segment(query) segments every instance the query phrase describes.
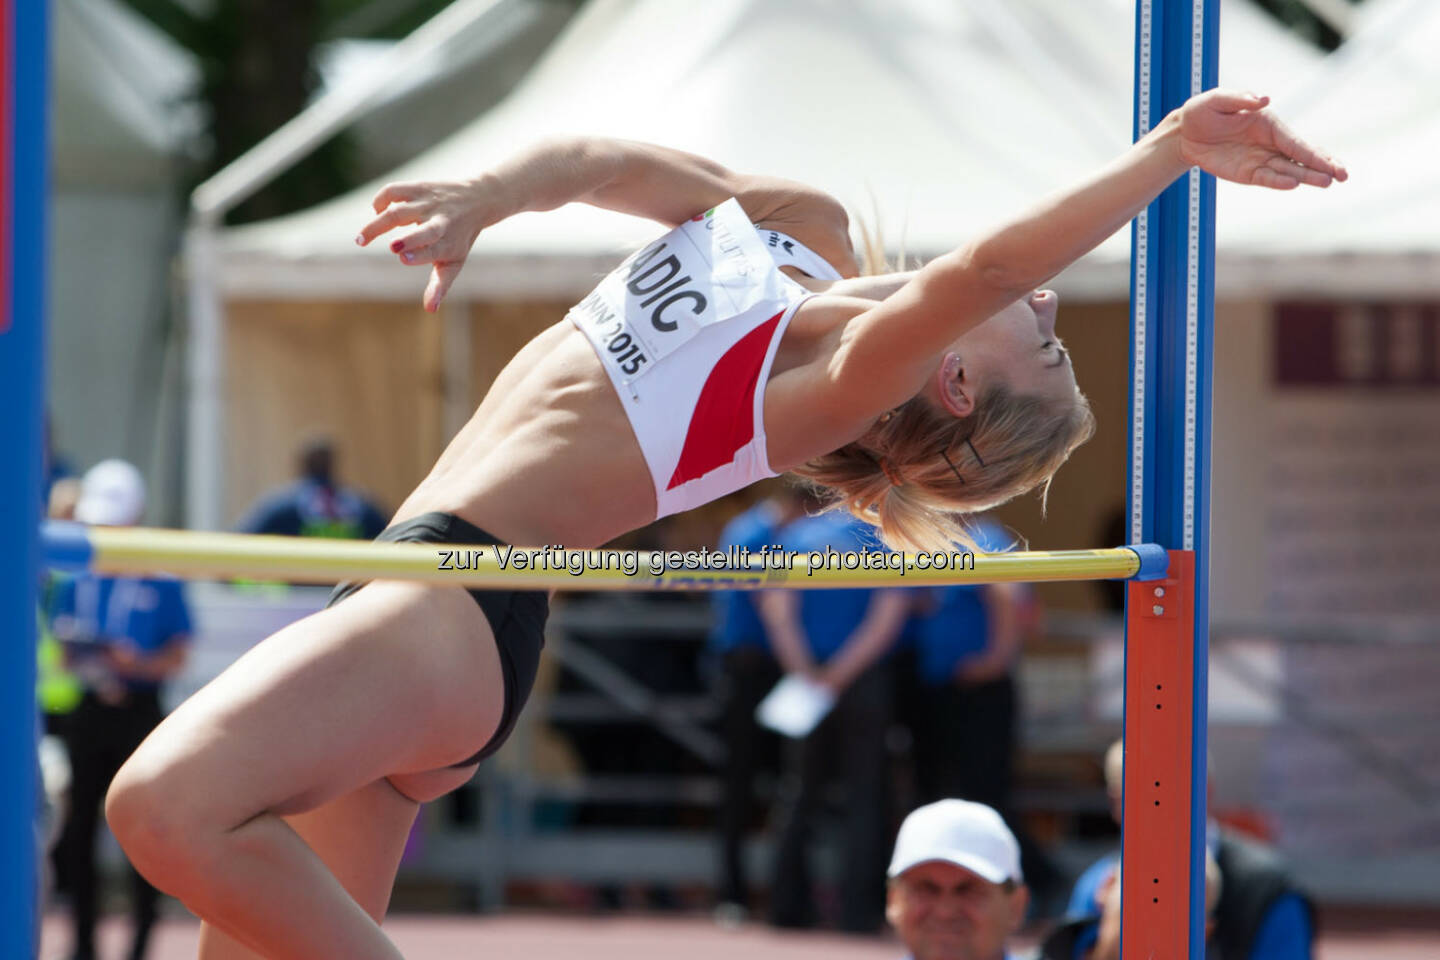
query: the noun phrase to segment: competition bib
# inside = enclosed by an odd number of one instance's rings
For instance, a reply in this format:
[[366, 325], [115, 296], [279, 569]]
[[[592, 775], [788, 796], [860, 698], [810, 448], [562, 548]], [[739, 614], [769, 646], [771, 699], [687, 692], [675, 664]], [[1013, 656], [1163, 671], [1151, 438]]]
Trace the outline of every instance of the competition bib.
[[738, 201], [733, 198], [671, 230], [626, 260], [570, 311], [570, 320], [585, 333], [616, 383], [634, 381], [706, 327], [743, 314], [761, 302], [784, 298], [782, 276]]

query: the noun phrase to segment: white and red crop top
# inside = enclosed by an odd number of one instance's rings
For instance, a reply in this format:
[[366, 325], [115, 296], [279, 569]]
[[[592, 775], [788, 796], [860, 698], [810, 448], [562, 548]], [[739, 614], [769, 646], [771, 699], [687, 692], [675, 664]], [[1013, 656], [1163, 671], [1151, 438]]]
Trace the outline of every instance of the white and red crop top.
[[776, 349], [792, 316], [809, 293], [778, 269], [787, 264], [820, 279], [841, 279], [832, 265], [789, 236], [755, 227], [734, 198], [680, 225], [631, 256], [568, 313], [570, 320], [587, 336], [616, 389], [653, 478], [658, 518], [693, 508], [775, 474], [769, 467], [763, 417], [764, 392]]

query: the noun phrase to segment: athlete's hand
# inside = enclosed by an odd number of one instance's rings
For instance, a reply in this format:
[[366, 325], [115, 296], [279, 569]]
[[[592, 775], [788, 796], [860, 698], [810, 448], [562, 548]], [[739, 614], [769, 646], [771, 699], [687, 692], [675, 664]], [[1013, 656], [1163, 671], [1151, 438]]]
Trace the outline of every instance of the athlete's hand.
[[1198, 166], [1221, 179], [1287, 191], [1303, 184], [1326, 188], [1333, 180], [1344, 181], [1349, 175], [1341, 164], [1299, 139], [1266, 108], [1269, 97], [1212, 89], [1190, 99], [1177, 112], [1180, 154], [1187, 165]]
[[433, 181], [392, 183], [382, 187], [373, 200], [376, 216], [361, 229], [355, 241], [362, 246], [397, 228], [414, 225], [412, 229], [400, 233], [390, 241], [390, 249], [407, 265], [431, 265], [431, 274], [423, 298], [424, 309], [434, 312], [453, 284], [482, 228], [499, 221], [497, 199], [483, 179], [472, 181]]

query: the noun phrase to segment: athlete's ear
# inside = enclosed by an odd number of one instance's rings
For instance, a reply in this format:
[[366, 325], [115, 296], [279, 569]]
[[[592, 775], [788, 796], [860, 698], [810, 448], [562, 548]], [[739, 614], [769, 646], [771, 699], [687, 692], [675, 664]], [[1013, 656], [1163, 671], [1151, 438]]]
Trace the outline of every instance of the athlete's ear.
[[943, 357], [936, 375], [937, 379], [937, 392], [943, 406], [955, 416], [961, 418], [969, 416], [975, 410], [974, 383], [966, 377], [966, 372], [962, 360], [958, 354], [951, 352]]

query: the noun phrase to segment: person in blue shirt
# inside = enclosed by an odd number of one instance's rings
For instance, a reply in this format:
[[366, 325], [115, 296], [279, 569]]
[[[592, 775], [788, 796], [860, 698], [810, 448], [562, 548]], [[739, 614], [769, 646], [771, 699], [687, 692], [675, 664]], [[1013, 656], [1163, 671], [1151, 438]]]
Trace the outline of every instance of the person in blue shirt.
[[[63, 646], [67, 664], [84, 688], [79, 704], [65, 719], [62, 731], [72, 770], [70, 805], [56, 850], [57, 866], [69, 890], [74, 932], [73, 958], [94, 959], [97, 912], [96, 844], [102, 800], [120, 766], [162, 719], [161, 688], [184, 664], [192, 626], [181, 583], [173, 579], [117, 577], [84, 574], [57, 582], [50, 594], [48, 615], [53, 633]], [[137, 524], [144, 512], [144, 485], [137, 470], [125, 461], [111, 460], [98, 464], [85, 475], [75, 513], [76, 520], [90, 524], [123, 526]], [[157, 913], [158, 891], [132, 870], [134, 934], [129, 957], [134, 960], [143, 958]]]
[[[902, 632], [912, 600], [904, 589], [825, 591], [768, 591], [761, 596], [760, 611], [777, 658], [786, 674], [799, 674], [828, 689], [836, 698], [832, 710], [792, 752], [782, 804], [771, 897], [771, 922], [781, 927], [805, 927], [816, 922], [807, 857], [811, 829], [822, 809], [826, 783], [832, 775], [842, 781], [843, 793], [839, 927], [852, 932], [874, 932], [883, 924], [883, 890], [881, 886], [888, 818], [887, 733], [894, 714], [892, 676], [883, 660]], [[844, 513], [830, 512], [798, 520], [783, 531], [779, 540], [786, 550], [874, 551], [880, 549], [867, 526]]]
[[374, 503], [355, 490], [341, 486], [336, 478], [336, 455], [333, 443], [326, 437], [316, 437], [302, 446], [297, 459], [299, 477], [295, 482], [265, 495], [249, 510], [236, 529], [244, 533], [355, 539], [375, 539], [386, 526], [386, 517]]
[[[1106, 873], [1095, 892], [1097, 914], [1065, 922], [1049, 934], [1041, 944], [1040, 960], [1121, 960], [1121, 881], [1119, 865], [1111, 863], [1112, 869]], [[1215, 957], [1213, 934], [1216, 924], [1217, 908], [1224, 891], [1220, 871], [1215, 859], [1208, 850], [1205, 857], [1205, 932], [1208, 956]]]
[[[1217, 871], [1220, 891], [1214, 907], [1212, 928], [1208, 932], [1207, 953], [1210, 960], [1309, 960], [1313, 955], [1315, 912], [1313, 903], [1290, 877], [1274, 851], [1255, 840], [1243, 837], [1212, 820], [1207, 827], [1207, 852]], [[1083, 873], [1075, 885], [1067, 909], [1067, 922], [1051, 938], [1071, 946], [1064, 960], [1104, 960], [1094, 950], [1103, 928], [1111, 890], [1119, 864], [1118, 852], [1100, 859]], [[1105, 775], [1113, 817], [1118, 825], [1122, 821], [1123, 743], [1117, 740], [1105, 754]]]
[[[717, 918], [725, 922], [738, 921], [749, 913], [749, 893], [743, 858], [744, 841], [754, 805], [754, 782], [760, 751], [775, 738], [755, 721], [755, 709], [781, 676], [756, 605], [758, 594], [750, 591], [722, 591], [712, 594], [714, 624], [708, 638], [707, 650], [719, 668], [720, 731], [727, 748], [721, 775], [722, 792], [717, 816], [720, 845]], [[785, 486], [734, 517], [722, 531], [717, 548], [743, 547], [755, 552], [768, 545], [776, 544], [781, 529], [805, 514], [808, 498], [796, 488]]]
[[[1019, 838], [1026, 874], [1037, 897], [1043, 901], [1063, 895], [1063, 877], [1017, 822], [1012, 803], [1015, 760], [1019, 751], [1019, 699], [1015, 672], [1024, 638], [1034, 629], [1039, 604], [1028, 584], [959, 585], [924, 590], [917, 605], [920, 611], [912, 627], [915, 691], [910, 711], [916, 785], [921, 802], [957, 797], [985, 804], [999, 811]], [[972, 518], [971, 533], [978, 553], [1000, 553], [1020, 548], [1017, 537], [994, 520], [980, 516]]]
[[[1013, 672], [1019, 656], [1023, 632], [1022, 611], [1026, 601], [1026, 589], [1020, 584], [957, 585], [930, 589], [913, 630], [915, 665], [920, 688], [919, 720], [914, 729], [917, 776], [922, 800], [960, 797], [989, 805], [1007, 814], [1016, 740], [1016, 688]], [[1006, 552], [1016, 546], [1015, 538], [994, 521], [980, 520], [973, 528], [978, 553]]]

